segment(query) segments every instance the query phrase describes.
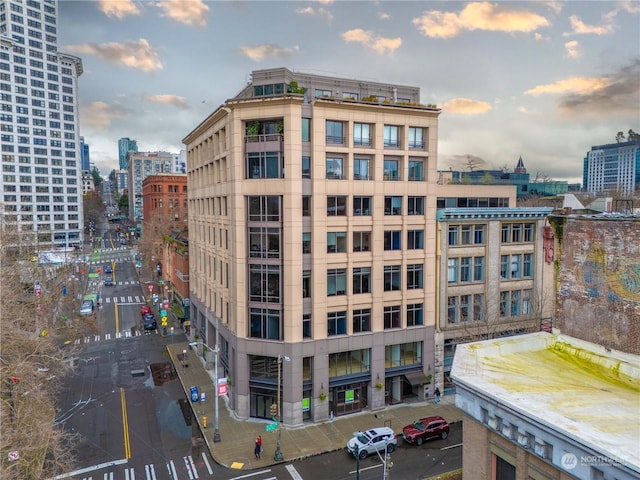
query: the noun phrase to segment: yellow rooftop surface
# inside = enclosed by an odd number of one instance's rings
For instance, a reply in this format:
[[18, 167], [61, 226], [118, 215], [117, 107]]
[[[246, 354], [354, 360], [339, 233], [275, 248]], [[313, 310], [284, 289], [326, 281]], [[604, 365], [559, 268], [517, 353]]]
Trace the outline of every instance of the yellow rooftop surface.
[[458, 345], [451, 373], [455, 382], [494, 398], [497, 402], [533, 418], [536, 423], [544, 424], [620, 462], [640, 468], [640, 356], [608, 350], [601, 346], [563, 335], [540, 332], [532, 334]]

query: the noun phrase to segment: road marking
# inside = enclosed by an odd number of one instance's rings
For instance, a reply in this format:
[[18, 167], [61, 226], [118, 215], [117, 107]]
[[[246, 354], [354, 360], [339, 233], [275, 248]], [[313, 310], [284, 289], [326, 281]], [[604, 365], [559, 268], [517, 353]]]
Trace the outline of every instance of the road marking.
[[135, 480], [135, 472], [133, 467], [129, 468], [126, 468], [125, 471], [125, 480]]
[[153, 464], [146, 464], [145, 467], [146, 479], [149, 480], [156, 480], [155, 470]]
[[66, 478], [77, 476], [90, 472], [117, 465], [125, 464], [129, 461], [126, 459], [121, 459], [115, 461], [109, 462], [88, 467], [54, 477], [54, 480], [60, 480]]
[[171, 460], [170, 463], [167, 464], [167, 468], [169, 472], [170, 477], [175, 480], [177, 480], [177, 474], [173, 460]]
[[[384, 465], [381, 463], [368, 467], [360, 468], [360, 472], [361, 472], [372, 469], [381, 467]], [[358, 472], [355, 470], [348, 473], [351, 474], [349, 475], [354, 474]]]
[[113, 480], [114, 477], [113, 472], [105, 472], [104, 475], [104, 480]]
[[213, 474], [213, 470], [210, 465], [207, 457], [204, 452], [201, 452], [201, 454], [203, 458], [203, 460], [207, 468], [209, 475], [211, 475]]
[[443, 447], [439, 450], [445, 450], [462, 446], [463, 444], [464, 443], [460, 443], [458, 444], [457, 444], [445, 447]]
[[303, 480], [302, 476], [298, 473], [294, 466], [290, 464], [289, 464], [285, 466], [286, 469], [294, 480]]
[[124, 388], [120, 387], [121, 400], [123, 427], [124, 444], [125, 454], [125, 458], [130, 460], [131, 456], [130, 441], [129, 436], [128, 421], [126, 404], [125, 393]]
[[[258, 475], [271, 472], [271, 470], [269, 469], [251, 473], [240, 476], [234, 477], [228, 480], [238, 480], [246, 478], [249, 478]], [[268, 479], [263, 479], [266, 480]]]

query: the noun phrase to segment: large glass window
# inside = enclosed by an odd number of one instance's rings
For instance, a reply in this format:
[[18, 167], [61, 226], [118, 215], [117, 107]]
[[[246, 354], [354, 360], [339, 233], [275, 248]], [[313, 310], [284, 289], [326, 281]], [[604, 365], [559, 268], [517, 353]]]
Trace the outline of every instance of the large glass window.
[[311, 279], [311, 271], [309, 270], [304, 270], [303, 273], [302, 283], [303, 291], [303, 298], [311, 298], [311, 290], [312, 292], [311, 284], [312, 286]]
[[371, 232], [365, 231], [360, 232], [353, 232], [353, 252], [366, 252], [370, 251], [370, 242]]
[[280, 266], [267, 264], [250, 264], [249, 268], [250, 280], [250, 301], [268, 303], [280, 303]]
[[383, 133], [384, 143], [384, 147], [391, 147], [395, 148], [399, 147], [399, 135], [400, 127], [392, 125], [384, 125]]
[[280, 155], [278, 152], [252, 152], [247, 154], [247, 178], [251, 179], [270, 178], [281, 178], [282, 167], [282, 163]]
[[383, 313], [384, 319], [384, 329], [401, 328], [401, 306], [386, 306]]
[[370, 180], [370, 158], [365, 158], [359, 157], [361, 158], [354, 158], [354, 180]]
[[403, 232], [399, 231], [384, 231], [384, 250], [401, 250], [401, 233]]
[[385, 158], [383, 164], [383, 180], [391, 180], [396, 181], [400, 180], [399, 169], [399, 163], [398, 159], [390, 158]]
[[425, 198], [422, 196], [408, 196], [408, 215], [424, 215], [425, 211], [424, 208]]
[[522, 254], [515, 254], [511, 255], [501, 255], [500, 272], [500, 276], [502, 280], [517, 279], [522, 278], [523, 269], [522, 260]]
[[338, 121], [326, 120], [326, 140], [327, 144], [344, 144], [344, 126], [343, 122]]
[[384, 266], [384, 291], [397, 291], [401, 289], [401, 266], [399, 265]]
[[411, 264], [407, 266], [407, 289], [419, 289], [423, 288], [424, 273], [424, 269], [423, 264]]
[[311, 123], [311, 119], [309, 118], [302, 118], [301, 129], [301, 140], [304, 142], [310, 142]]
[[326, 179], [344, 179], [343, 159], [339, 157], [326, 157]]
[[529, 278], [533, 276], [533, 254], [529, 253], [525, 253], [527, 254], [523, 254], [523, 263], [522, 276], [526, 278]]
[[281, 244], [280, 228], [250, 227], [249, 230], [249, 241], [250, 249], [249, 256], [253, 258], [280, 258]]
[[312, 327], [311, 314], [307, 313], [308, 314], [303, 314], [303, 325], [302, 323], [303, 331], [303, 338], [312, 338]]
[[346, 295], [346, 269], [341, 268], [339, 269], [327, 269], [327, 296]]
[[353, 333], [369, 332], [371, 329], [371, 309], [360, 309], [353, 311], [353, 322], [352, 320]]
[[458, 283], [459, 267], [459, 258], [447, 258], [448, 268], [448, 273], [447, 275], [448, 283]]
[[473, 280], [476, 282], [483, 282], [484, 280], [484, 257], [474, 257], [474, 269]]
[[347, 335], [347, 320], [346, 311], [340, 311], [338, 312], [329, 312], [327, 315], [327, 336], [343, 335]]
[[409, 230], [407, 233], [407, 248], [411, 250], [412, 249], [424, 249], [424, 230]]
[[353, 216], [371, 216], [371, 209], [372, 197], [353, 196]]
[[471, 282], [471, 257], [460, 257], [460, 269], [459, 282]]
[[327, 253], [347, 253], [347, 232], [327, 232]]
[[310, 254], [311, 252], [311, 232], [303, 232], [302, 237], [302, 253], [305, 254]]
[[371, 124], [354, 123], [354, 139], [354, 146], [371, 146]]
[[302, 198], [302, 211], [303, 217], [310, 217], [311, 215], [311, 196], [305, 194]]
[[390, 368], [413, 365], [422, 365], [422, 342], [410, 342], [410, 343], [391, 345], [387, 345], [385, 348], [385, 368]]
[[402, 196], [385, 196], [384, 213], [386, 215], [402, 215]]
[[408, 166], [408, 181], [424, 181], [424, 163], [422, 159], [410, 159]]
[[347, 200], [347, 196], [327, 196], [327, 216], [346, 216], [347, 210], [346, 211]]
[[341, 376], [365, 373], [370, 371], [370, 349], [362, 349], [360, 350], [356, 350], [329, 354], [328, 369], [329, 367], [329, 378], [337, 377]]
[[249, 222], [256, 221], [266, 222], [275, 221], [280, 221], [280, 196], [250, 196], [248, 199]]
[[531, 243], [534, 239], [535, 225], [532, 223], [503, 223], [501, 229], [501, 242], [504, 243], [524, 243], [522, 242]]
[[302, 178], [311, 178], [311, 157], [309, 156], [302, 156]]
[[424, 321], [423, 316], [424, 318], [424, 309], [423, 304], [419, 303], [420, 304], [407, 304], [407, 327], [415, 326], [419, 326], [423, 325]]
[[280, 317], [281, 319], [280, 311], [273, 309], [250, 308], [250, 337], [255, 338], [259, 338], [273, 340], [281, 340], [280, 333]]
[[424, 129], [421, 127], [409, 127], [408, 132], [408, 147], [411, 149], [424, 149], [425, 145], [424, 138]]
[[353, 267], [353, 294], [367, 293], [371, 293], [371, 267]]

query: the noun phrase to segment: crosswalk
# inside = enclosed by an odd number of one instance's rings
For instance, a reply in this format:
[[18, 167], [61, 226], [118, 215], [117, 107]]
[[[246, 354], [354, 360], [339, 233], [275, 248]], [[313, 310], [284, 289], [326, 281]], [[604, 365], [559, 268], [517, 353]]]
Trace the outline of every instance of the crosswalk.
[[111, 333], [88, 335], [78, 338], [73, 341], [74, 345], [81, 345], [95, 342], [106, 341], [116, 339], [128, 338], [151, 334], [159, 334], [158, 330], [152, 331], [142, 332], [137, 330], [132, 333], [130, 330], [126, 330], [126, 331]]
[[146, 303], [145, 297], [141, 295], [121, 295], [119, 296], [101, 296], [101, 300], [103, 304], [119, 303], [119, 305], [131, 305], [142, 304]]
[[[137, 280], [126, 280], [113, 282], [113, 286], [119, 285], [122, 286], [135, 286], [140, 285], [140, 281], [136, 279]], [[91, 280], [87, 282], [87, 285], [92, 286], [99, 286], [99, 285], [103, 284], [103, 282], [98, 280]]]

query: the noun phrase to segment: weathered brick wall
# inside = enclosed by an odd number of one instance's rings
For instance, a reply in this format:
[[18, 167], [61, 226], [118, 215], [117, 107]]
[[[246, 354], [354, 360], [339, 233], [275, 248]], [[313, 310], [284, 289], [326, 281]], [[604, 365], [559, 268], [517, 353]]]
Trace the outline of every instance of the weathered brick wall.
[[[614, 349], [640, 355], [640, 219], [601, 219], [573, 217], [557, 217], [552, 222], [560, 251], [558, 266], [558, 308], [556, 323], [563, 333]], [[558, 222], [563, 225], [559, 229]]]

